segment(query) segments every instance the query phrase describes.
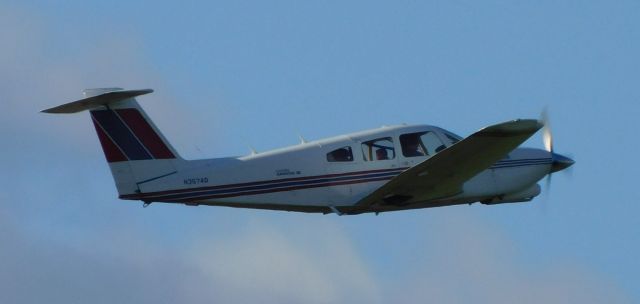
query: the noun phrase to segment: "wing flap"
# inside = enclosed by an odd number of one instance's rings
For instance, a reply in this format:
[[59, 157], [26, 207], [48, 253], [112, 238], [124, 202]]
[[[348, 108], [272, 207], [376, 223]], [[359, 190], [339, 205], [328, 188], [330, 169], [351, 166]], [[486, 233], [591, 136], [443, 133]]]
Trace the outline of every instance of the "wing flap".
[[362, 200], [357, 205], [364, 208], [377, 206], [406, 204], [431, 200], [450, 196], [460, 193], [465, 182], [491, 166], [525, 141], [543, 126], [538, 120], [527, 119], [529, 120], [516, 120], [494, 125], [484, 128], [417, 165], [403, 172]]

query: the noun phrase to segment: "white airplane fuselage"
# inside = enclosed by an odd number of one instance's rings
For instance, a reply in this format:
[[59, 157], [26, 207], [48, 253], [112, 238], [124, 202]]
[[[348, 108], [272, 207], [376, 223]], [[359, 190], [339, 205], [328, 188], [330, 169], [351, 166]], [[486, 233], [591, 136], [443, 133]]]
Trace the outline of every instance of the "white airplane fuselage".
[[[304, 143], [280, 149], [239, 157], [188, 161], [179, 172], [139, 184], [140, 191], [147, 194], [143, 200], [150, 202], [180, 202], [189, 205], [213, 205], [250, 208], [283, 209], [327, 213], [327, 207], [338, 208], [354, 206], [357, 202], [403, 171], [425, 160], [431, 156], [403, 156], [399, 138], [403, 134], [422, 132], [432, 132], [437, 135], [445, 147], [452, 145], [451, 133], [440, 128], [426, 125], [402, 125], [381, 128]], [[505, 158], [466, 182], [461, 193], [454, 196], [427, 201], [413, 201], [407, 204], [383, 208], [376, 211], [387, 211], [481, 202], [488, 204], [527, 201], [540, 194], [540, 188], [536, 183], [551, 171], [552, 159], [551, 153], [541, 149], [517, 148]], [[391, 138], [395, 152], [394, 158], [380, 160], [367, 160], [361, 143], [378, 138]], [[343, 147], [350, 147], [353, 153], [352, 161], [329, 162], [327, 153]], [[123, 199], [140, 199], [139, 195], [123, 195]]]

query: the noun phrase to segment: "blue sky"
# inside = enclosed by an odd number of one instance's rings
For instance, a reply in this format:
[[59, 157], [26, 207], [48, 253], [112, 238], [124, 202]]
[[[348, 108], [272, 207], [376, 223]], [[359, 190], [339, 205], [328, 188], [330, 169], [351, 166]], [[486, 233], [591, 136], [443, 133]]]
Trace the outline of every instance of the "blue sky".
[[[640, 69], [640, 3], [633, 1], [439, 1], [351, 1], [234, 1], [230, 3], [98, 1], [5, 1], [0, 6], [0, 101], [0, 136], [3, 140], [0, 181], [0, 303], [131, 302], [308, 302], [317, 303], [374, 302], [547, 302], [628, 303], [640, 301], [640, 235], [635, 168]], [[260, 151], [298, 143], [298, 135], [314, 139], [396, 123], [428, 123], [465, 135], [487, 125], [515, 118], [537, 118], [544, 107], [549, 107], [557, 152], [573, 155], [577, 162], [572, 175], [554, 175], [551, 191], [526, 204], [460, 206], [383, 214], [343, 217], [222, 208], [156, 205], [143, 209], [140, 204], [117, 200], [115, 188], [87, 115], [55, 116], [37, 113], [44, 108], [80, 98], [82, 88], [112, 86], [156, 89], [155, 93], [139, 100], [183, 157], [198, 158], [247, 154], [249, 145]], [[525, 145], [543, 147], [539, 133]]]

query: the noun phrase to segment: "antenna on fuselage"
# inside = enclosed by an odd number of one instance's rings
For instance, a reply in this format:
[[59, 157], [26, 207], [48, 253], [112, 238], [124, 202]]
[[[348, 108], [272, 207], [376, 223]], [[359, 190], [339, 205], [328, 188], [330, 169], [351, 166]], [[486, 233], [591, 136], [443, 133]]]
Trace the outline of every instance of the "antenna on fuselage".
[[200, 152], [201, 157], [203, 154], [202, 152], [198, 145], [194, 145], [194, 147], [199, 154]]
[[343, 212], [342, 212], [335, 207], [336, 206], [330, 205], [329, 207], [331, 211], [339, 216], [342, 216], [343, 214]]
[[259, 153], [252, 147], [252, 146], [248, 146], [250, 150], [251, 155], [255, 155]]
[[300, 144], [304, 144], [308, 142], [303, 138], [303, 136], [299, 134], [298, 136], [300, 141]]

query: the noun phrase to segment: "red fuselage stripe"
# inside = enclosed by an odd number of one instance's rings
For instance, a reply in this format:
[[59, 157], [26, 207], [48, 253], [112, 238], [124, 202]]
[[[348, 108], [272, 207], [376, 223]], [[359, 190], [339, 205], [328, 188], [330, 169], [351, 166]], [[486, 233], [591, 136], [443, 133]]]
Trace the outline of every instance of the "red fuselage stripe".
[[231, 184], [220, 185], [204, 187], [180, 189], [162, 191], [138, 194], [121, 195], [120, 198], [127, 199], [136, 199], [153, 198], [153, 197], [192, 192], [232, 188], [237, 188], [250, 186], [274, 184], [287, 182], [304, 181], [308, 180], [330, 178], [348, 176], [352, 176], [356, 177], [360, 175], [375, 173], [392, 172], [396, 171], [399, 173], [409, 168], [404, 166], [403, 168], [385, 169], [371, 170], [350, 172], [334, 174], [321, 175], [293, 178], [289, 178], [251, 182]]
[[354, 180], [339, 182], [332, 182], [300, 186], [294, 186], [281, 188], [269, 189], [235, 193], [214, 195], [200, 196], [174, 200], [180, 202], [186, 202], [203, 200], [210, 199], [225, 198], [242, 196], [264, 194], [288, 191], [299, 190], [314, 188], [334, 186], [353, 184], [372, 182], [379, 181], [384, 181], [393, 178], [393, 176], [389, 177], [383, 177], [370, 179]]

